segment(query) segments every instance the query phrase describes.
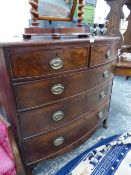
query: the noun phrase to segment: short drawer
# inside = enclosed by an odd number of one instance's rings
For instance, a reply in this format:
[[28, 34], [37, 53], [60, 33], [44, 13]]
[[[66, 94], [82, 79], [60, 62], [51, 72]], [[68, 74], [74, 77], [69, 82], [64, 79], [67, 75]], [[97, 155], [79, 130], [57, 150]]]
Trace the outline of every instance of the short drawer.
[[22, 52], [12, 53], [10, 54], [11, 60], [11, 65], [13, 77], [14, 79], [21, 78], [25, 78], [39, 76], [44, 76], [49, 74], [58, 73], [64, 71], [66, 71], [80, 68], [87, 67], [88, 61], [89, 48], [74, 48], [70, 49], [61, 49], [53, 51], [52, 50], [44, 51], [36, 51], [34, 52], [32, 48], [32, 52]]
[[90, 67], [91, 67], [106, 63], [107, 63], [117, 58], [117, 45], [115, 44], [111, 44], [113, 45], [98, 46], [92, 46], [91, 48], [91, 52]]
[[80, 119], [67, 125], [66, 126], [52, 132], [47, 133], [49, 134], [44, 134], [25, 141], [24, 141], [23, 145], [25, 152], [24, 150], [25, 158], [26, 160], [24, 161], [28, 164], [29, 164], [36, 161], [48, 158], [51, 156], [60, 154], [59, 153], [59, 151], [61, 151], [69, 146], [73, 145], [71, 144], [75, 145], [75, 142], [79, 142], [81, 138], [88, 134], [94, 129], [104, 120], [107, 118], [109, 105], [109, 101], [108, 101], [102, 105], [95, 110], [87, 114]]
[[30, 109], [42, 106], [53, 103], [62, 99], [70, 97], [82, 92], [93, 88], [105, 82], [110, 79], [113, 75], [114, 69], [114, 65], [112, 62], [111, 64], [103, 66], [99, 68], [89, 70], [78, 73], [73, 74], [44, 80], [33, 81], [29, 81], [29, 82], [15, 84], [15, 90], [17, 103], [19, 111], [23, 110]]
[[108, 99], [110, 96], [112, 85], [112, 80], [110, 80], [110, 81], [96, 88], [83, 93], [67, 100], [62, 101], [62, 102], [51, 105], [38, 109], [20, 113], [19, 115], [19, 119], [21, 127], [22, 137], [25, 138], [39, 134], [55, 129], [70, 122], [79, 118], [83, 115], [91, 110]]

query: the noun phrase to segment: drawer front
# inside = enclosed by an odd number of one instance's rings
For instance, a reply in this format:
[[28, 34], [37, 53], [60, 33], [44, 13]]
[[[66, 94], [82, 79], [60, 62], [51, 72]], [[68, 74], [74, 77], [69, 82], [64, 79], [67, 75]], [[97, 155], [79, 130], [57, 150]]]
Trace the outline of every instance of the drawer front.
[[86, 134], [88, 133], [104, 120], [107, 116], [108, 115], [109, 101], [104, 104], [104, 105], [99, 107], [95, 110], [87, 114], [80, 119], [67, 125], [66, 126], [52, 132], [50, 132], [47, 134], [46, 134], [26, 140], [23, 144], [23, 145], [25, 152], [25, 160], [27, 164], [32, 163], [30, 162], [39, 161], [37, 160], [48, 158], [48, 157], [53, 155], [58, 154], [59, 151], [68, 146], [76, 142], [77, 141]]
[[113, 75], [114, 69], [114, 65], [112, 62], [111, 64], [103, 66], [99, 68], [89, 70], [79, 73], [61, 77], [51, 78], [53, 79], [41, 80], [32, 82], [16, 84], [15, 87], [16, 98], [19, 111], [24, 110], [22, 109], [26, 110], [28, 108], [35, 108], [39, 106], [44, 106], [42, 105], [53, 103], [53, 102], [58, 101], [64, 98], [70, 97], [77, 94], [82, 92], [93, 88], [105, 82], [110, 79]]
[[13, 79], [22, 78], [30, 77], [39, 76], [56, 73], [69, 70], [86, 67], [88, 62], [87, 59], [88, 61], [89, 48], [74, 48], [70, 49], [66, 49], [53, 51], [52, 50], [48, 51], [41, 51], [29, 52], [11, 53], [11, 60]]
[[91, 67], [99, 65], [103, 63], [107, 63], [117, 58], [117, 45], [115, 44], [111, 44], [113, 45], [98, 46], [92, 46], [91, 49], [91, 56], [90, 65]]
[[26, 138], [32, 136], [55, 129], [72, 121], [76, 119], [81, 117], [81, 116], [105, 101], [110, 97], [111, 90], [112, 84], [112, 80], [107, 83], [103, 85], [102, 85], [98, 88], [96, 88], [85, 93], [83, 93], [67, 100], [62, 101], [61, 103], [57, 103], [53, 105], [49, 105], [48, 107], [41, 108], [36, 110], [32, 110], [27, 112], [23, 112], [19, 114], [19, 119], [21, 127], [21, 130], [23, 138]]

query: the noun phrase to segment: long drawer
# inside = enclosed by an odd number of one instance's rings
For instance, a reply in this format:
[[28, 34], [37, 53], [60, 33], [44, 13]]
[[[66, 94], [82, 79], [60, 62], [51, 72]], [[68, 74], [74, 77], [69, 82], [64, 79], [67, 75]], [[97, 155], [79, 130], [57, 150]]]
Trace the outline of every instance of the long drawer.
[[24, 83], [15, 84], [15, 90], [17, 103], [19, 111], [34, 108], [45, 105], [61, 100], [61, 99], [70, 97], [82, 92], [88, 90], [97, 86], [105, 82], [110, 79], [113, 75], [115, 66], [113, 61], [112, 63], [95, 69], [92, 69], [70, 75], [67, 75], [53, 78], [44, 80], [32, 81], [31, 81]]
[[22, 137], [25, 138], [29, 137], [46, 132], [50, 131], [67, 124], [68, 123], [81, 117], [81, 116], [105, 101], [110, 97], [112, 85], [112, 78], [110, 81], [96, 88], [83, 93], [67, 100], [63, 100], [62, 102], [51, 105], [38, 109], [20, 113], [19, 115], [19, 119], [21, 128]]
[[56, 51], [50, 50], [35, 51], [21, 52], [12, 53], [10, 54], [11, 60], [11, 65], [13, 77], [14, 79], [21, 78], [25, 78], [39, 76], [50, 74], [57, 73], [64, 71], [66, 71], [80, 68], [87, 67], [89, 58], [89, 49], [88, 47], [86, 48], [78, 48], [58, 49], [54, 50]]
[[88, 113], [85, 115], [80, 119], [67, 125], [66, 126], [52, 132], [47, 133], [49, 134], [44, 134], [27, 140], [23, 142], [25, 160], [26, 164], [31, 164], [29, 163], [35, 162], [44, 158], [45, 159], [53, 155], [54, 155], [58, 154], [61, 150], [75, 143], [75, 142], [79, 142], [81, 138], [88, 133], [89, 133], [94, 129], [106, 118], [107, 118], [109, 105], [109, 101], [107, 101], [107, 102], [100, 106], [96, 109], [89, 113]]

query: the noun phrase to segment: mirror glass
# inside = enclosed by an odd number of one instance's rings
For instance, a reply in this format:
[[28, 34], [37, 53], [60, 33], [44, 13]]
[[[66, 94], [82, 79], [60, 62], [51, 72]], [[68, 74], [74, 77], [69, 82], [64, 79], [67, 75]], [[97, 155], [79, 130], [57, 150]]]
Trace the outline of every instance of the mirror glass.
[[58, 17], [63, 18], [70, 17], [71, 11], [73, 5], [73, 1], [71, 0], [38, 0], [38, 10], [39, 16], [43, 16]]

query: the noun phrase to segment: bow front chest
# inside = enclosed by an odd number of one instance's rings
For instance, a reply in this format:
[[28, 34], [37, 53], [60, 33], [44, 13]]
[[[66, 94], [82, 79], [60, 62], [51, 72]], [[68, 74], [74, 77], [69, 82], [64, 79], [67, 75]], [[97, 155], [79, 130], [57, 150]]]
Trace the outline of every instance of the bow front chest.
[[32, 167], [40, 161], [60, 154], [73, 148], [81, 143], [91, 136], [102, 123], [105, 127], [109, 109], [113, 78], [114, 74], [119, 38], [113, 37], [97, 37], [92, 39], [88, 38], [80, 39], [71, 38], [58, 40], [46, 39], [25, 40], [8, 42], [4, 42], [0, 44], [0, 93], [2, 110], [4, 115], [11, 123], [13, 127], [19, 149], [21, 153], [22, 160], [26, 170]]

